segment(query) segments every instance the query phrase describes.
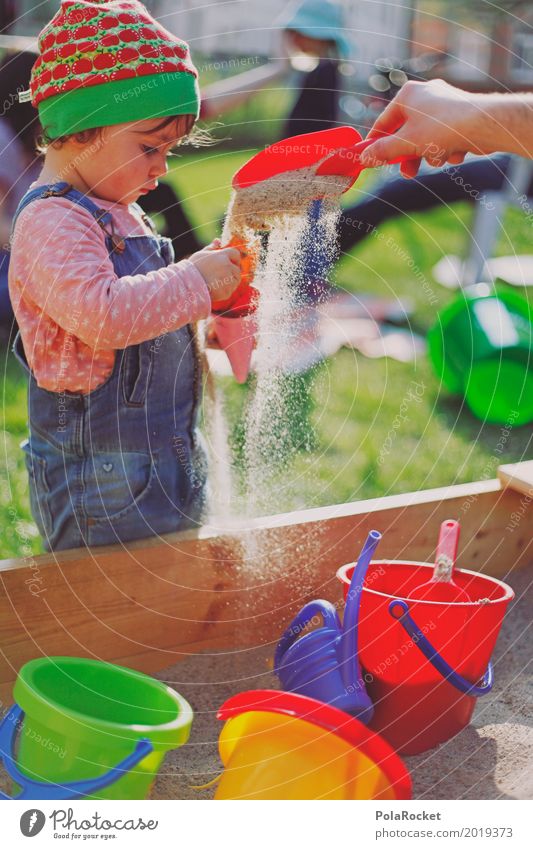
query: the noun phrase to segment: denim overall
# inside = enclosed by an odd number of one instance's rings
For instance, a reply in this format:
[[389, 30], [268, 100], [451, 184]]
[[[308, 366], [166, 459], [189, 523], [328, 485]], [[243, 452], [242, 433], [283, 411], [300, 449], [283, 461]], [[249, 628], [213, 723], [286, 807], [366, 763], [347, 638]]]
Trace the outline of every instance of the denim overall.
[[[28, 367], [19, 333], [13, 351], [28, 372], [29, 440], [22, 444], [29, 476], [31, 509], [47, 550], [112, 544], [189, 528], [200, 523], [204, 506], [207, 464], [201, 436], [197, 428], [201, 377], [193, 330], [189, 325], [151, 340], [116, 351], [113, 371], [104, 383], [88, 394], [66, 392], [56, 393], [40, 388]], [[168, 265], [175, 260], [171, 240], [154, 234], [122, 237], [115, 233], [111, 213], [98, 208], [94, 202], [63, 181], [29, 191], [20, 202], [13, 224], [22, 210], [35, 199], [62, 195], [90, 212], [105, 233], [106, 244], [117, 276], [145, 273]]]

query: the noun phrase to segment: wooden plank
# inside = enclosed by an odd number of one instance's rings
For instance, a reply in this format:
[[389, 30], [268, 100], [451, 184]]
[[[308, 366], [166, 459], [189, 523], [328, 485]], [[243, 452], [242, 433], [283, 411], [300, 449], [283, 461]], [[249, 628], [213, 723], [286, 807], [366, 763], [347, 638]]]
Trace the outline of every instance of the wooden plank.
[[[340, 587], [334, 575], [339, 565], [352, 560], [368, 531], [375, 527], [384, 533], [379, 558], [432, 560], [441, 520], [457, 517], [462, 524], [462, 542], [458, 565], [506, 578], [509, 572], [533, 560], [532, 528], [533, 504], [521, 504], [521, 495], [493, 480], [257, 519], [244, 528], [221, 533], [208, 528], [131, 543], [127, 548], [118, 546], [79, 550], [0, 562], [0, 697], [6, 699], [20, 665], [35, 656], [68, 654], [106, 659], [152, 673], [196, 652], [274, 644], [288, 620], [301, 604], [313, 597], [340, 599]], [[521, 515], [518, 522], [511, 520], [512, 514]]]
[[503, 465], [498, 468], [498, 478], [504, 486], [510, 487], [521, 493], [529, 498], [533, 498], [533, 460], [514, 464]]

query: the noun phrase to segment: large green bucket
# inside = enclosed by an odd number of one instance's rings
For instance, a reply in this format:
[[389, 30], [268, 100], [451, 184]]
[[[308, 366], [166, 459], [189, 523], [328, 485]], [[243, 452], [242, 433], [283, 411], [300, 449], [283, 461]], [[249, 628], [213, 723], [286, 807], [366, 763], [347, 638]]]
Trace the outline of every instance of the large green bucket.
[[484, 283], [469, 288], [439, 314], [437, 322], [428, 335], [429, 355], [436, 372], [446, 387], [453, 393], [463, 394], [470, 409], [479, 418], [493, 423], [521, 425], [533, 421], [533, 311], [527, 301], [516, 293], [500, 286], [491, 291]]
[[59, 786], [102, 776], [133, 753], [140, 740], [148, 739], [153, 750], [106, 788], [88, 795], [98, 799], [146, 799], [166, 752], [182, 745], [188, 740], [192, 719], [192, 709], [179, 694], [163, 683], [133, 670], [100, 661], [70, 657], [48, 657], [31, 661], [21, 668], [14, 689], [14, 696], [24, 715], [20, 728], [16, 761], [18, 769], [32, 780]]

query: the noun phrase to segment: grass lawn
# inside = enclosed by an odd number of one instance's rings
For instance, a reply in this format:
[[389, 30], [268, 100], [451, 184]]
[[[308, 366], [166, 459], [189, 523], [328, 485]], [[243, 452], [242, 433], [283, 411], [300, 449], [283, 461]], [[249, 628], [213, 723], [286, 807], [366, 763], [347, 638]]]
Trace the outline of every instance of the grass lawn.
[[[292, 425], [295, 436], [285, 453], [272, 458], [275, 493], [271, 511], [335, 503], [493, 477], [498, 464], [532, 457], [532, 427], [506, 428], [482, 424], [440, 386], [423, 355], [414, 363], [404, 364], [388, 359], [371, 360], [346, 349], [305, 377], [294, 379], [294, 394], [300, 398]], [[381, 240], [369, 237], [339, 263], [332, 279], [347, 290], [408, 298], [415, 304], [412, 328], [423, 335], [438, 312], [455, 296], [432, 281], [431, 268], [444, 253], [463, 253], [472, 212], [466, 203], [394, 221], [380, 228]], [[10, 356], [2, 358], [3, 437], [0, 464], [0, 551], [3, 558], [41, 551], [40, 542], [29, 512], [25, 469], [19, 444], [26, 434], [25, 383], [20, 369]], [[231, 175], [250, 154], [213, 148], [176, 159], [170, 178], [178, 188], [203, 240], [219, 235], [219, 223], [228, 199]], [[507, 214], [505, 230], [498, 245], [498, 253], [531, 252], [531, 228], [523, 214], [514, 209]], [[232, 442], [238, 457], [243, 406], [249, 389], [223, 379]], [[432, 290], [423, 287], [413, 272], [419, 269]], [[356, 200], [356, 189], [349, 194], [350, 203]]]

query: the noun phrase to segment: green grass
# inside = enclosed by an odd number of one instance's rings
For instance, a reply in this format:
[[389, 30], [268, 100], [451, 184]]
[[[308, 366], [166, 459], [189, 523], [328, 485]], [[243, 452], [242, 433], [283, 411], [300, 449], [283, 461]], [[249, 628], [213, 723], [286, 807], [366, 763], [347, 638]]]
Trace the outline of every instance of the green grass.
[[[294, 380], [295, 400], [292, 420], [293, 440], [286, 440], [285, 451], [272, 458], [273, 512], [305, 506], [317, 506], [493, 477], [499, 463], [518, 461], [531, 454], [532, 428], [528, 426], [505, 431], [499, 426], [483, 425], [441, 388], [423, 355], [415, 363], [403, 364], [387, 359], [371, 360], [344, 349], [333, 359], [321, 365], [308, 377]], [[439, 311], [456, 296], [432, 281], [431, 268], [444, 253], [463, 253], [472, 211], [466, 203], [400, 219], [381, 227], [382, 239], [368, 238], [338, 264], [333, 279], [349, 291], [409, 298], [415, 306], [411, 327], [423, 335]], [[19, 444], [26, 434], [25, 383], [18, 365], [9, 356], [2, 371], [4, 430], [0, 476], [0, 550], [3, 558], [40, 551], [40, 543], [29, 513], [26, 476]], [[231, 176], [251, 152], [228, 151], [220, 147], [187, 154], [176, 160], [170, 178], [179, 190], [202, 239], [208, 240], [220, 234], [220, 221], [229, 197]], [[522, 213], [512, 209], [507, 215], [505, 231], [498, 244], [498, 253], [530, 252], [531, 229]], [[238, 457], [241, 443], [243, 409], [249, 389], [229, 379], [223, 381], [232, 440]], [[431, 288], [431, 299], [413, 273], [418, 268]], [[412, 258], [415, 269], [401, 258], [403, 250]], [[355, 190], [349, 194], [350, 203], [356, 199]], [[396, 418], [403, 409], [403, 419]]]

